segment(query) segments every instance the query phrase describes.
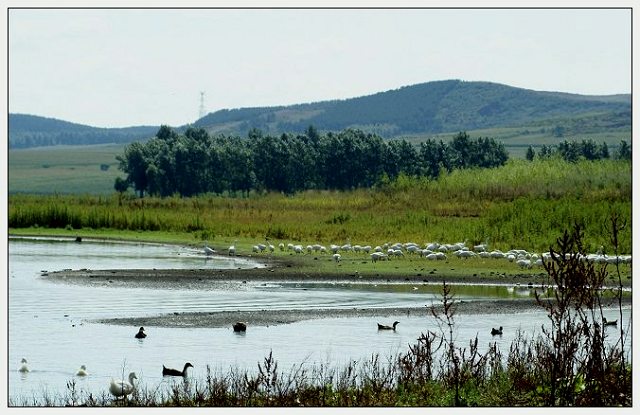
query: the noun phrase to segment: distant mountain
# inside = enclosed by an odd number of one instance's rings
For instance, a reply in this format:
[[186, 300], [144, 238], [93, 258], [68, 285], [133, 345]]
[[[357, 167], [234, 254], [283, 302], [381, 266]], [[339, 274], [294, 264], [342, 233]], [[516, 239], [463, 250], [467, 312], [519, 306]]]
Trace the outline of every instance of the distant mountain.
[[[575, 132], [631, 131], [631, 94], [592, 96], [556, 92], [536, 91], [487, 82], [468, 82], [457, 80], [447, 80], [418, 84], [356, 98], [286, 106], [227, 109], [208, 114], [191, 125], [204, 128], [211, 133], [224, 133], [245, 136], [249, 130], [255, 128], [269, 134], [280, 134], [286, 132], [302, 132], [312, 125], [320, 132], [337, 131], [347, 128], [357, 128], [388, 138], [411, 135], [429, 135], [481, 129], [540, 125], [547, 121], [560, 125], [575, 126]], [[160, 127], [150, 126], [122, 128], [97, 128], [31, 115], [9, 114], [9, 144], [10, 148], [65, 144], [93, 144], [113, 142], [119, 143], [140, 140], [153, 136]], [[188, 126], [177, 127], [181, 131]]]
[[64, 145], [82, 145], [112, 143], [125, 143], [145, 139], [155, 135], [159, 128], [158, 126], [143, 126], [120, 128], [100, 128], [79, 124], [72, 123], [56, 119], [24, 114], [8, 114], [9, 148], [21, 148], [41, 146]]
[[269, 133], [278, 133], [286, 131], [303, 131], [311, 124], [321, 131], [334, 131], [352, 127], [379, 134], [385, 137], [421, 134], [432, 134], [501, 127], [521, 126], [547, 119], [571, 118], [589, 114], [609, 117], [616, 113], [616, 119], [622, 117], [630, 128], [631, 122], [631, 96], [627, 94], [603, 96], [591, 96], [553, 92], [541, 92], [486, 82], [466, 82], [458, 80], [448, 80], [419, 84], [357, 98], [287, 106], [223, 110], [212, 113], [199, 120], [194, 124], [212, 131], [244, 134], [253, 127]]

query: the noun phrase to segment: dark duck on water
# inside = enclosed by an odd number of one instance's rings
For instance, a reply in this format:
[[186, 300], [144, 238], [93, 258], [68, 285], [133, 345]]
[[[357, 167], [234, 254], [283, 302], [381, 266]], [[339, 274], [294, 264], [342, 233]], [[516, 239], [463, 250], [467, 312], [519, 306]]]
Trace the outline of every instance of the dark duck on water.
[[237, 323], [233, 324], [233, 328], [234, 332], [245, 332], [247, 328], [247, 324], [243, 322], [235, 322]]
[[162, 372], [163, 376], [182, 376], [182, 377], [186, 376], [188, 367], [192, 367], [194, 366], [190, 363], [189, 362], [185, 363], [184, 368], [182, 371], [176, 370], [178, 369], [166, 368], [163, 364], [163, 370]]
[[397, 321], [395, 321], [392, 326], [383, 325], [379, 323], [377, 323], [378, 327], [378, 330], [391, 330], [395, 331], [396, 330], [396, 326], [400, 323]]

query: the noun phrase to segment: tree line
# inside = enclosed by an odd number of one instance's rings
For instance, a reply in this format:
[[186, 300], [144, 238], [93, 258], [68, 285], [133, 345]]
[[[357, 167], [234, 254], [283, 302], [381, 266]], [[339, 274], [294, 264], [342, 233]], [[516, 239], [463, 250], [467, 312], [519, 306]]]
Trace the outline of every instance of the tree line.
[[[557, 145], [542, 145], [537, 153], [530, 145], [526, 153], [526, 159], [530, 161], [537, 157], [542, 159], [554, 157], [559, 157], [569, 162], [575, 162], [582, 159], [587, 160], [598, 160], [611, 158], [612, 156], [606, 143], [597, 144], [593, 139], [574, 141], [565, 140]], [[619, 160], [626, 160], [630, 161], [632, 158], [632, 152], [631, 147], [626, 141], [622, 140], [616, 152], [613, 156]]]
[[302, 134], [267, 135], [256, 129], [251, 130], [246, 138], [224, 135], [209, 135], [204, 129], [190, 127], [180, 134], [167, 126], [162, 126], [154, 137], [146, 142], [135, 142], [126, 146], [123, 154], [117, 157], [120, 169], [127, 175], [125, 179], [117, 178], [114, 186], [117, 191], [123, 192], [131, 186], [142, 196], [146, 193], [163, 197], [172, 195], [191, 196], [207, 193], [248, 194], [250, 190], [283, 192], [289, 194], [309, 189], [326, 189], [343, 190], [373, 186], [384, 178], [393, 180], [400, 175], [436, 177], [453, 169], [479, 167], [486, 168], [501, 166], [508, 160], [508, 154], [503, 145], [492, 138], [471, 139], [466, 132], [459, 132], [450, 143], [429, 139], [417, 147], [404, 140], [386, 141], [379, 136], [354, 129], [347, 129], [337, 133], [320, 134], [312, 125]]

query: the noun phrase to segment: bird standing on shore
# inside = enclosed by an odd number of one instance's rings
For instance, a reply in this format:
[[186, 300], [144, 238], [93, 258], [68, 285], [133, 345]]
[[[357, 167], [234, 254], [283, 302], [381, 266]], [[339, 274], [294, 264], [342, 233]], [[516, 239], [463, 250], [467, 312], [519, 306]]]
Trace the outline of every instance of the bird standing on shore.
[[228, 255], [231, 256], [235, 256], [236, 252], [236, 241], [234, 241], [232, 245], [228, 247]]
[[206, 245], [204, 247], [204, 252], [207, 256], [215, 254], [215, 250]]

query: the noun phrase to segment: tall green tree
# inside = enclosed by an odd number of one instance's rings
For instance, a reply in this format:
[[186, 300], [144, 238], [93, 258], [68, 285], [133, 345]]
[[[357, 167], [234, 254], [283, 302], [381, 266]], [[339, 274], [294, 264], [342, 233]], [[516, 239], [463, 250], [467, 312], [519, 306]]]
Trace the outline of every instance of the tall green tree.
[[604, 159], [609, 159], [610, 157], [610, 155], [608, 147], [606, 143], [607, 142], [602, 142], [602, 143], [599, 148], [599, 158]]
[[623, 160], [629, 160], [629, 162], [632, 158], [632, 153], [631, 148], [628, 143], [624, 140], [622, 140], [618, 149], [617, 156], [618, 159]]
[[466, 132], [459, 132], [453, 139], [449, 146], [451, 148], [453, 155], [452, 165], [456, 168], [464, 168], [472, 166], [472, 161], [471, 157], [473, 152], [472, 144], [470, 138]]
[[144, 197], [144, 192], [146, 191], [148, 184], [147, 170], [149, 166], [148, 158], [145, 153], [145, 145], [139, 142], [134, 142], [124, 147], [124, 155], [115, 157], [119, 162], [119, 167], [123, 172], [127, 173], [127, 177], [126, 181], [133, 184], [135, 190], [139, 192], [140, 198]]
[[531, 145], [529, 146], [526, 153], [526, 159], [530, 161], [534, 161], [533, 160], [535, 156], [535, 152]]

